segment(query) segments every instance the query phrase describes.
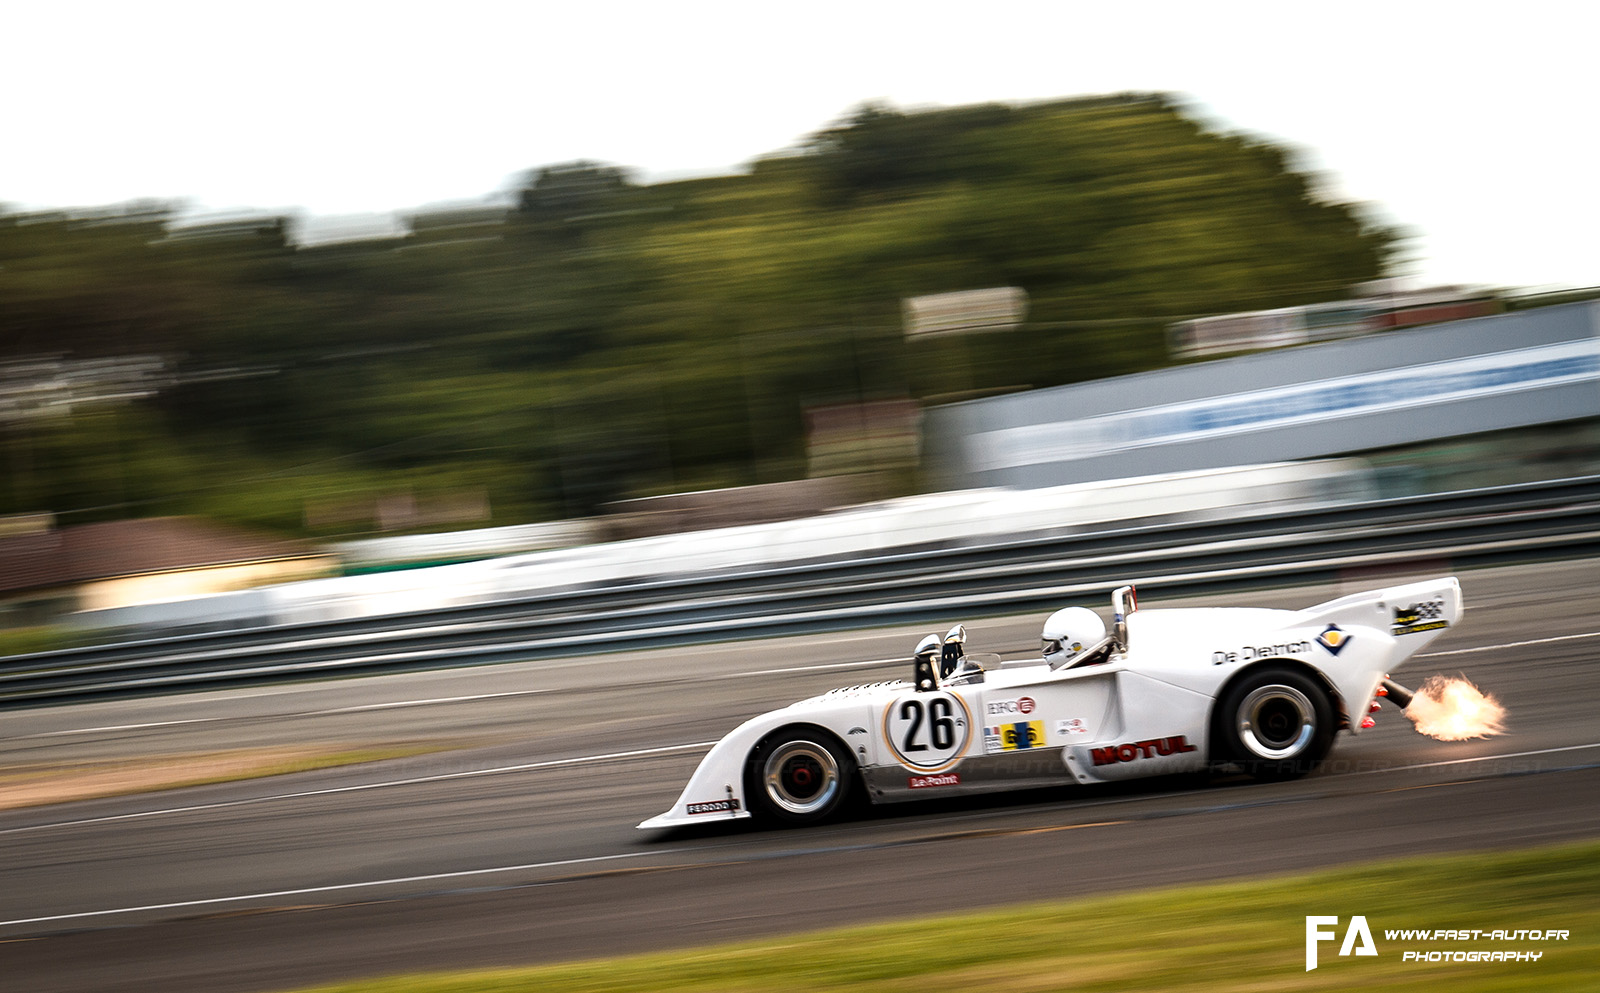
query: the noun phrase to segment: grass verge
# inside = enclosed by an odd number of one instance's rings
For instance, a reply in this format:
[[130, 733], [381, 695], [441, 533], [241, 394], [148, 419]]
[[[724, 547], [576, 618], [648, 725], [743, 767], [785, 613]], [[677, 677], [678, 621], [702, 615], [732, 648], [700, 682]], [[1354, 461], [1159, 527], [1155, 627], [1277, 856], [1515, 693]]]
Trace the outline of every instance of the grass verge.
[[[328, 993], [626, 993], [630, 991], [856, 991], [880, 993], [1083, 991], [1167, 990], [1188, 993], [1235, 991], [1449, 990], [1470, 993], [1535, 990], [1598, 990], [1600, 980], [1600, 841], [1552, 848], [1421, 858], [1295, 876], [1011, 907], [1004, 910], [852, 928], [677, 952], [510, 970], [396, 977], [317, 988]], [[1569, 940], [1408, 940], [1387, 938], [1388, 929], [1568, 930]], [[1404, 952], [1543, 952], [1539, 961], [1435, 963], [1402, 961]], [[1335, 940], [1319, 942], [1319, 968], [1305, 970], [1307, 915], [1338, 915]], [[1377, 957], [1338, 956], [1351, 916], [1365, 915], [1378, 951]], [[1070, 887], [1070, 864], [1059, 867], [1064, 889]]]

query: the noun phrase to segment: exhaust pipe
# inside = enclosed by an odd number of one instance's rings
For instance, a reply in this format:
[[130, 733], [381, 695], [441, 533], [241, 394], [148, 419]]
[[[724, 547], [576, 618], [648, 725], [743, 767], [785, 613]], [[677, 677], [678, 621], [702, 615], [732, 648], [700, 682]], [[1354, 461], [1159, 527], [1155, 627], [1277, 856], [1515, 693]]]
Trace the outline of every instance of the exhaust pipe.
[[1414, 691], [1407, 689], [1388, 678], [1381, 680], [1379, 695], [1383, 696], [1404, 711], [1409, 706], [1414, 696]]

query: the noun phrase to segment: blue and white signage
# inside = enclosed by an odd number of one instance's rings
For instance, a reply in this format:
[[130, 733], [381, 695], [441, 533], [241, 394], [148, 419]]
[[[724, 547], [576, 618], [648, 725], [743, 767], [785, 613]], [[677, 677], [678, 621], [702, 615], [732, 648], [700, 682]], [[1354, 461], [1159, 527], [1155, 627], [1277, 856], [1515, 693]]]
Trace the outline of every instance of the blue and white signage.
[[1522, 393], [1573, 384], [1600, 383], [1600, 338], [1587, 338], [1419, 364], [1128, 410], [1080, 419], [1008, 427], [977, 434], [971, 447], [974, 469], [981, 471], [1102, 456], [1155, 446], [1181, 444], [1365, 415], [1394, 413], [1469, 400]]

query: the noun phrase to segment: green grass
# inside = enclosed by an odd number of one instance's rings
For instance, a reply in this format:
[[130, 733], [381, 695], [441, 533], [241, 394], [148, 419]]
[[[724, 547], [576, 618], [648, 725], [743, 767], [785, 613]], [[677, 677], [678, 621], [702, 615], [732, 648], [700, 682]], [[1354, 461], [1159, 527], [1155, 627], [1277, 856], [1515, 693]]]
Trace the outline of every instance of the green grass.
[[[342, 993], [625, 993], [629, 991], [853, 991], [891, 993], [1079, 991], [1249, 991], [1448, 990], [1478, 993], [1533, 990], [1600, 991], [1600, 842], [1520, 851], [1418, 858], [1303, 875], [1018, 906], [997, 911], [793, 935], [694, 950], [518, 969], [388, 978], [319, 988]], [[1388, 941], [1383, 931], [1402, 928], [1567, 929], [1568, 941], [1465, 942]], [[1402, 963], [1403, 951], [1543, 951], [1538, 962], [1435, 964]], [[1335, 940], [1320, 942], [1318, 970], [1305, 971], [1305, 918], [1309, 915], [1339, 915]], [[1379, 957], [1337, 956], [1350, 916], [1366, 915]], [[1065, 886], [1071, 866], [1059, 870]]]

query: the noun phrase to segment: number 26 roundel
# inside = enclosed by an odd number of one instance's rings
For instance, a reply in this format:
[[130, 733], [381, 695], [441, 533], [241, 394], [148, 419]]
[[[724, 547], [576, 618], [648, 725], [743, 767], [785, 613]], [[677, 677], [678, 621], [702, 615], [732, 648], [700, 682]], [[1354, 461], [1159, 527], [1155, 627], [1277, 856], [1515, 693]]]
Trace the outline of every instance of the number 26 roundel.
[[893, 701], [885, 710], [883, 721], [885, 740], [898, 761], [906, 767], [924, 771], [939, 771], [954, 765], [965, 753], [970, 736], [971, 716], [965, 702], [956, 694], [937, 692], [909, 694]]

